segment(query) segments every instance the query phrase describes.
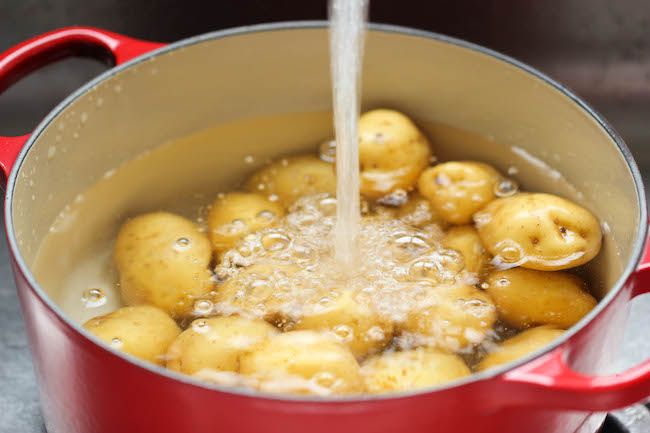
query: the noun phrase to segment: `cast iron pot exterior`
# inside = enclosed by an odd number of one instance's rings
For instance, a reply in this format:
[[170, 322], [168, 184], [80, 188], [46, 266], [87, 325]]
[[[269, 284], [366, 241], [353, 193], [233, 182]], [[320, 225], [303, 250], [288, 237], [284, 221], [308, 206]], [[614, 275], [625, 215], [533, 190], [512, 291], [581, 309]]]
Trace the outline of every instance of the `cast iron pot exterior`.
[[[618, 339], [627, 315], [627, 305], [632, 298], [650, 290], [650, 272], [642, 262], [647, 233], [646, 223], [640, 223], [636, 233], [634, 247], [620, 281], [604, 298], [598, 307], [555, 344], [526, 358], [512, 367], [490, 370], [433, 390], [383, 397], [330, 399], [306, 398], [283, 398], [212, 386], [140, 361], [130, 356], [109, 349], [66, 317], [38, 285], [21, 254], [14, 230], [13, 198], [22, 164], [31, 146], [65, 106], [113, 72], [109, 72], [80, 90], [49, 115], [31, 136], [0, 138], [0, 165], [8, 179], [5, 206], [6, 227], [15, 277], [31, 348], [47, 427], [53, 433], [113, 433], [222, 431], [227, 432], [369, 432], [528, 432], [532, 433], [595, 432], [603, 421], [605, 411], [628, 405], [650, 396], [650, 361], [615, 376], [591, 376], [575, 372], [598, 370], [603, 352], [619, 345]], [[119, 70], [130, 68], [160, 53], [176, 50], [214, 38], [305, 27], [323, 27], [327, 23], [285, 23], [213, 33], [165, 47], [161, 44], [139, 41], [96, 29], [81, 27], [63, 29], [39, 36], [0, 55], [0, 91], [34, 68], [82, 48], [94, 47], [111, 54]], [[640, 221], [647, 221], [645, 199], [641, 179], [632, 157], [620, 138], [596, 113], [566, 89], [539, 73], [506, 57], [471, 44], [434, 34], [386, 26], [374, 26], [375, 31], [416, 36], [480, 51], [541, 78], [572, 99], [607, 131], [623, 156], [633, 176], [636, 187]]]

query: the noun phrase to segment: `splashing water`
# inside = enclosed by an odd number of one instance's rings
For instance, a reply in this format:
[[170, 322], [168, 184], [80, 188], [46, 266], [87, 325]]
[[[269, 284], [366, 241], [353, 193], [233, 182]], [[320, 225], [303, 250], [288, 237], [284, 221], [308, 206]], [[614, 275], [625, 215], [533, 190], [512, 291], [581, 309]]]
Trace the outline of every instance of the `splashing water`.
[[330, 0], [330, 41], [333, 94], [334, 121], [336, 140], [337, 203], [335, 234], [335, 253], [339, 263], [351, 266], [357, 261], [358, 255], [357, 242], [360, 230], [359, 161], [357, 126], [360, 109], [360, 83], [366, 20], [369, 0]]

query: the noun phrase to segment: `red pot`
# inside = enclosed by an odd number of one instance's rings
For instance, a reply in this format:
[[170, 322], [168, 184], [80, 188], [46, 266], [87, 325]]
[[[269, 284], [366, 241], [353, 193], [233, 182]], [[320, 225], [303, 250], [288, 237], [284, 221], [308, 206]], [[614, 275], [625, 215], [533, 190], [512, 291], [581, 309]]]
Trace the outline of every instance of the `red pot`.
[[[7, 178], [5, 209], [6, 229], [20, 298], [33, 356], [47, 428], [51, 432], [80, 433], [215, 431], [238, 432], [521, 432], [594, 432], [601, 426], [605, 412], [650, 397], [650, 360], [619, 375], [604, 375], [618, 348], [630, 299], [650, 290], [650, 267], [642, 264], [647, 232], [646, 204], [641, 178], [630, 152], [612, 128], [577, 96], [544, 75], [505, 56], [471, 44], [435, 34], [387, 26], [374, 26], [369, 34], [364, 77], [364, 99], [367, 106], [387, 104], [422, 118], [455, 124], [517, 147], [528, 155], [558, 155], [553, 165], [584, 193], [584, 200], [609, 227], [599, 267], [605, 292], [598, 306], [560, 340], [520, 361], [433, 389], [384, 397], [331, 399], [279, 397], [232, 390], [194, 380], [140, 361], [106, 347], [65, 316], [30, 270], [37, 248], [59, 210], [108, 170], [170, 137], [179, 136], [215, 123], [253, 115], [329, 109], [329, 90], [326, 23], [288, 23], [226, 30], [167, 45], [140, 41], [97, 29], [76, 27], [50, 32], [18, 45], [0, 56], [0, 91], [39, 66], [72, 53], [108, 55], [117, 66], [74, 93], [56, 108], [31, 135], [0, 139], [0, 164]], [[68, 146], [54, 158], [51, 150], [63, 132], [62, 122], [74, 123], [75, 112], [98, 106], [76, 140], [63, 137]], [[487, 160], [503, 168], [505, 162], [485, 149], [473, 149], [474, 158]], [[523, 184], [535, 188], [536, 177], [521, 173]], [[226, 162], [236, 146], [222, 146]], [[284, 149], [268, 149], [270, 155]]]

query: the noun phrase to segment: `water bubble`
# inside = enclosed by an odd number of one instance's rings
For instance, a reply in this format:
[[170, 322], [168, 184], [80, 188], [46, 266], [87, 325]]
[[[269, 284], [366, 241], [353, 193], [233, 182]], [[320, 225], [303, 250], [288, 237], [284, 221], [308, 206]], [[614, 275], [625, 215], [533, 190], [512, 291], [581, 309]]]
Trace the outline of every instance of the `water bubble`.
[[237, 250], [241, 256], [245, 257], [249, 257], [252, 253], [251, 249], [249, 247], [245, 246], [240, 246]]
[[523, 252], [519, 246], [514, 244], [507, 243], [500, 246], [496, 245], [499, 252], [499, 256], [503, 262], [508, 263], [515, 263], [520, 261], [523, 256]]
[[400, 234], [394, 238], [391, 244], [394, 256], [399, 259], [408, 259], [422, 254], [431, 248], [425, 240], [418, 236], [410, 234]]
[[246, 157], [245, 155], [244, 162], [247, 164], [253, 164], [255, 161], [253, 156], [251, 155], [247, 155]]
[[86, 123], [88, 119], [88, 114], [86, 112], [82, 112], [80, 116], [80, 119], [81, 123]]
[[106, 304], [107, 299], [105, 295], [103, 290], [99, 288], [91, 288], [84, 291], [82, 295], [82, 302], [86, 308], [94, 308], [99, 307]]
[[279, 196], [276, 194], [271, 194], [268, 196], [268, 200], [272, 202], [277, 202], [279, 200]]
[[194, 304], [194, 313], [198, 315], [205, 315], [210, 314], [213, 310], [213, 305], [211, 301], [207, 300], [197, 300]]
[[100, 107], [104, 104], [104, 102], [103, 98], [99, 97], [96, 102], [96, 104], [99, 108]]
[[53, 159], [56, 153], [56, 146], [51, 145], [48, 147], [47, 158], [49, 159]]
[[285, 249], [290, 243], [290, 238], [285, 235], [281, 233], [273, 232], [262, 235], [261, 242], [265, 250], [270, 252], [273, 251], [277, 251]]
[[72, 137], [76, 139], [79, 138], [79, 133], [77, 132], [73, 132]]
[[173, 246], [174, 249], [178, 251], [182, 251], [186, 250], [190, 247], [191, 241], [187, 238], [181, 237], [183, 238], [178, 238], [175, 242]]
[[198, 333], [206, 333], [209, 329], [208, 323], [205, 320], [201, 319], [199, 320], [195, 320], [192, 324], [191, 326], [193, 331], [197, 332]]
[[121, 84], [118, 83], [113, 86], [113, 90], [117, 93], [120, 93], [122, 91], [122, 87]]
[[410, 265], [409, 270], [409, 275], [412, 279], [417, 280], [425, 280], [430, 281], [434, 283], [438, 283], [440, 279], [440, 265], [436, 262], [432, 260], [428, 259], [423, 259], [415, 262]]
[[354, 336], [354, 332], [352, 328], [350, 326], [341, 324], [333, 327], [332, 330], [333, 334], [339, 339], [343, 341], [347, 341], [351, 340]]
[[331, 141], [326, 141], [321, 144], [319, 148], [319, 155], [322, 160], [331, 163], [335, 162], [336, 158], [336, 144], [335, 140], [329, 140]]
[[335, 197], [327, 197], [319, 200], [319, 207], [324, 216], [332, 216], [336, 215], [337, 202]]
[[121, 339], [116, 337], [111, 340], [110, 345], [113, 348], [118, 349], [122, 347], [123, 345], [123, 343]]
[[517, 167], [513, 166], [509, 166], [511, 167], [508, 167], [507, 172], [508, 175], [513, 176], [517, 175], [519, 171]]
[[503, 179], [495, 185], [494, 192], [496, 196], [501, 197], [510, 197], [518, 192], [518, 187], [517, 183], [510, 179]]
[[256, 216], [256, 218], [268, 223], [272, 222], [275, 218], [275, 214], [271, 211], [269, 210], [261, 210]]

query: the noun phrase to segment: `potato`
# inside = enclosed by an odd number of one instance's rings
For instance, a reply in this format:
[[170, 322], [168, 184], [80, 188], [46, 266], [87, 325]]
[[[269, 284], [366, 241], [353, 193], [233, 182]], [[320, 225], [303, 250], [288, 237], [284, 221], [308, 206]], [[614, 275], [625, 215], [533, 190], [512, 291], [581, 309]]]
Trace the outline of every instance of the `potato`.
[[444, 247], [453, 249], [459, 252], [463, 257], [465, 269], [474, 274], [481, 275], [490, 259], [489, 255], [483, 246], [477, 231], [470, 225], [452, 227], [445, 235], [442, 242]]
[[552, 326], [541, 326], [524, 331], [500, 344], [496, 350], [486, 355], [476, 368], [479, 371], [485, 370], [491, 368], [510, 362], [527, 355], [541, 348], [562, 335], [565, 331]]
[[279, 289], [281, 285], [289, 283], [288, 276], [299, 271], [299, 267], [295, 265], [287, 265], [259, 263], [245, 268], [239, 275], [224, 282], [217, 289], [217, 293], [214, 299], [221, 310], [227, 313], [235, 313], [256, 318], [262, 318], [282, 327], [288, 320], [281, 308], [294, 299], [284, 291]]
[[465, 285], [440, 285], [432, 289], [430, 294], [421, 302], [422, 306], [411, 311], [402, 327], [404, 331], [414, 336], [419, 344], [454, 351], [462, 350], [473, 344], [478, 344], [484, 339], [492, 328], [497, 318], [496, 307], [488, 294], [474, 287]]
[[167, 351], [167, 368], [187, 374], [193, 374], [205, 369], [224, 371], [239, 372], [239, 359], [244, 350], [263, 340], [277, 333], [276, 328], [264, 321], [258, 320], [250, 320], [236, 316], [227, 317], [216, 317], [195, 320], [189, 328], [184, 331], [176, 338]]
[[245, 183], [245, 190], [265, 195], [270, 199], [277, 197], [280, 204], [288, 207], [300, 197], [306, 195], [320, 193], [336, 193], [336, 178], [334, 166], [312, 155], [300, 155], [279, 160], [253, 174]]
[[214, 251], [219, 253], [232, 248], [243, 235], [275, 225], [284, 214], [284, 210], [282, 206], [259, 195], [251, 193], [231, 192], [217, 198], [212, 205], [207, 217], [210, 238]]
[[367, 393], [379, 393], [414, 390], [433, 386], [471, 374], [469, 369], [460, 357], [431, 348], [419, 348], [401, 352], [387, 352], [370, 358], [363, 364], [361, 370]]
[[333, 292], [339, 296], [335, 297], [330, 293], [325, 295], [329, 300], [327, 304], [317, 303], [306, 305], [303, 311], [303, 316], [296, 324], [294, 329], [310, 329], [330, 332], [333, 337], [348, 347], [354, 356], [359, 359], [367, 355], [381, 350], [388, 342], [392, 336], [393, 326], [391, 322], [383, 319], [365, 303], [358, 300], [353, 292], [344, 290]]
[[118, 349], [142, 359], [160, 365], [165, 363], [164, 356], [169, 346], [182, 331], [173, 319], [162, 310], [151, 306], [142, 305], [133, 307], [124, 307], [105, 315], [93, 318], [84, 323], [83, 327], [113, 348]]
[[273, 337], [256, 345], [242, 355], [240, 363], [240, 373], [253, 376], [261, 382], [261, 389], [268, 391], [281, 391], [305, 394], [314, 393], [334, 393], [341, 394], [363, 392], [363, 384], [358, 363], [347, 348], [324, 335], [309, 331], [291, 331]]
[[114, 246], [114, 257], [120, 275], [121, 293], [124, 300], [128, 305], [150, 304], [159, 307], [177, 318], [187, 314], [193, 307], [193, 299], [209, 292], [213, 286], [208, 268], [212, 255], [210, 242], [194, 223], [182, 217], [167, 212], [159, 212], [142, 215], [128, 221], [121, 227]]
[[495, 199], [495, 189], [502, 178], [498, 171], [489, 165], [484, 163], [469, 161], [462, 161], [458, 162], [446, 162], [427, 169], [422, 173], [418, 181], [418, 188], [421, 194], [431, 201], [433, 207], [448, 223], [460, 225], [471, 223], [473, 214]]
[[554, 325], [566, 329], [572, 326], [596, 306], [597, 302], [595, 298], [587, 292], [587, 285], [580, 277], [564, 272], [549, 272], [518, 268], [494, 272], [488, 277], [486, 290], [495, 302], [501, 319], [509, 325], [520, 329], [540, 325]]
[[381, 197], [399, 189], [406, 191], [413, 189], [422, 170], [429, 165], [431, 157], [431, 150], [428, 141], [408, 117], [396, 111], [384, 109], [378, 109], [364, 113], [359, 120], [359, 153], [361, 193], [369, 197]]
[[488, 251], [501, 261], [536, 270], [561, 270], [575, 267], [585, 263], [597, 255], [601, 246], [602, 234], [598, 220], [587, 210], [569, 201], [553, 195], [538, 193], [524, 193], [495, 200], [474, 216], [480, 237]]

